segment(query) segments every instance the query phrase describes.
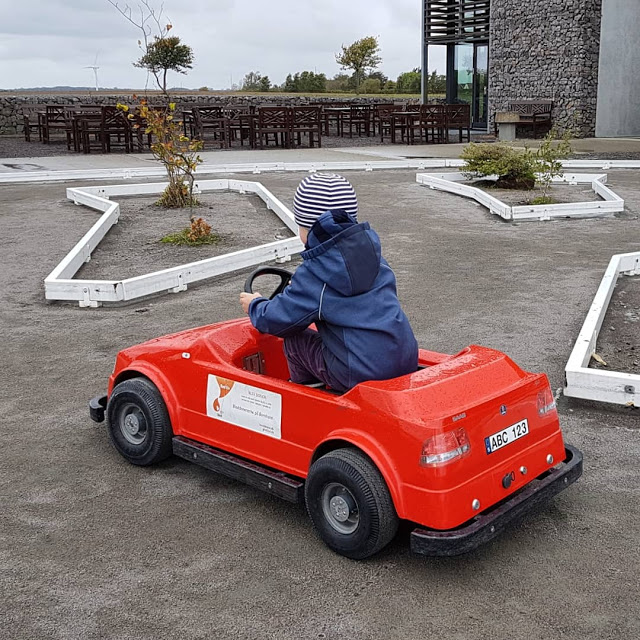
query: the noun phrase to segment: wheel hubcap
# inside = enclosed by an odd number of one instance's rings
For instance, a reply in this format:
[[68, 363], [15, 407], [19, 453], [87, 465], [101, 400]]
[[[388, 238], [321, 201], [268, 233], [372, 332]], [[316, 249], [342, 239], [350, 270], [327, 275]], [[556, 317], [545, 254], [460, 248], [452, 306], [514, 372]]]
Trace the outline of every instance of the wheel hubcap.
[[328, 523], [337, 531], [343, 534], [351, 534], [356, 530], [359, 524], [360, 517], [357, 503], [354, 497], [347, 487], [339, 483], [329, 483], [323, 490], [321, 499], [323, 513]]
[[121, 433], [128, 442], [134, 445], [138, 445], [143, 443], [147, 434], [147, 423], [144, 415], [140, 408], [132, 404], [127, 404], [123, 409], [120, 415], [120, 419], [119, 424]]

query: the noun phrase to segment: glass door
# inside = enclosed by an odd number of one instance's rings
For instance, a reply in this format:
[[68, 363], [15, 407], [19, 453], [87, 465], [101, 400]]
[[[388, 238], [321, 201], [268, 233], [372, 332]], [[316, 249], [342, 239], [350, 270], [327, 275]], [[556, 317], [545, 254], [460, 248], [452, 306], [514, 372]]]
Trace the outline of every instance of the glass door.
[[472, 127], [479, 129], [486, 129], [488, 124], [487, 115], [488, 93], [488, 44], [475, 44], [474, 59], [473, 97], [472, 110]]
[[472, 128], [487, 129], [488, 83], [488, 43], [457, 43], [448, 45], [447, 58], [447, 102], [457, 104], [463, 103], [471, 105]]

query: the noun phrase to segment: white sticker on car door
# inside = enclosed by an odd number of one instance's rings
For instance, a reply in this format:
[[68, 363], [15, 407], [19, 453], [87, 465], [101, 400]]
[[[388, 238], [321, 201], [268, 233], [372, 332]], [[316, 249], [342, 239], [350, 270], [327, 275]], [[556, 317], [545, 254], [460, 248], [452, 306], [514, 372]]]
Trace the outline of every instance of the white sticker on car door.
[[210, 374], [208, 378], [207, 391], [207, 416], [281, 440], [281, 412], [282, 400], [281, 395], [226, 378]]

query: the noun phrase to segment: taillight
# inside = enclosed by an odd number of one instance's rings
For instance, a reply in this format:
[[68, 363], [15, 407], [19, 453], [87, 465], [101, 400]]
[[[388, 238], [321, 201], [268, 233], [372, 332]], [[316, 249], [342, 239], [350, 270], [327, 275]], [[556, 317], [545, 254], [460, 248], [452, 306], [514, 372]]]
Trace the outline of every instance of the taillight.
[[548, 386], [547, 388], [543, 390], [538, 393], [537, 401], [537, 405], [538, 411], [539, 416], [543, 416], [552, 411], [556, 410], [556, 404], [552, 394], [551, 390]]
[[424, 466], [434, 466], [443, 465], [462, 457], [470, 452], [470, 444], [467, 433], [464, 428], [460, 428], [453, 431], [444, 432], [433, 437], [426, 441], [423, 446], [420, 458], [420, 464]]

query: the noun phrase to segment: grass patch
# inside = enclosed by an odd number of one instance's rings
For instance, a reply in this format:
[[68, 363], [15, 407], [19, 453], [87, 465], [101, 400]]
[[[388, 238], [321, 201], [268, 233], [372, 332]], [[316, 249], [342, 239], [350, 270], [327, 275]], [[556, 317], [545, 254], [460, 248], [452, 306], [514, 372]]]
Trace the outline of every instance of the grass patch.
[[210, 233], [193, 240], [190, 237], [192, 230], [190, 226], [178, 232], [169, 234], [163, 237], [160, 242], [168, 244], [172, 244], [180, 246], [191, 246], [210, 245], [218, 243], [221, 239], [219, 235], [214, 233]]
[[549, 196], [539, 196], [532, 199], [529, 204], [534, 205], [557, 204], [558, 202], [557, 200]]

